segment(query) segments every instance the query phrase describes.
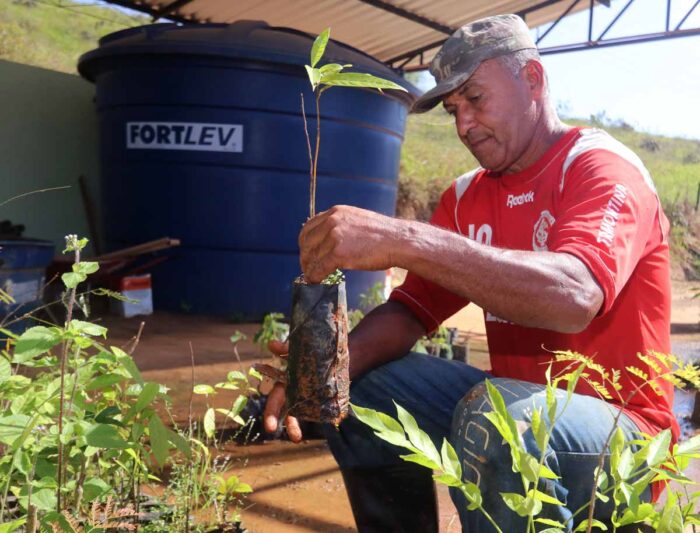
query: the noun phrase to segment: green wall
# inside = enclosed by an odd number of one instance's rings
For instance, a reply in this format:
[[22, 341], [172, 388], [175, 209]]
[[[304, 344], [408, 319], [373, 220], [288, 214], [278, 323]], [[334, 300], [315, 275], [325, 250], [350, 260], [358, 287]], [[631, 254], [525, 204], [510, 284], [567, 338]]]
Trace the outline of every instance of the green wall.
[[12, 201], [0, 207], [0, 220], [10, 219], [13, 223], [26, 225], [25, 237], [53, 240], [56, 244], [58, 253], [63, 249], [64, 235], [72, 233], [90, 237], [78, 179], [81, 174], [87, 178], [89, 192], [97, 208], [99, 203], [98, 178], [98, 132], [97, 115], [93, 106], [94, 86], [77, 76], [0, 60], [0, 203], [19, 194], [52, 187], [70, 186], [69, 189], [35, 194]]

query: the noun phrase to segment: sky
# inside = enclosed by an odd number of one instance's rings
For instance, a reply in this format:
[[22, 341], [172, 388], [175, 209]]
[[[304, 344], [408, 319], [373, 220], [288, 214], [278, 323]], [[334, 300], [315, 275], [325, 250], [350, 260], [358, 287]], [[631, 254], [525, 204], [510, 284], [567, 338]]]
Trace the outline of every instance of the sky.
[[[542, 56], [542, 60], [548, 75], [552, 96], [564, 116], [587, 118], [591, 115], [603, 112], [612, 120], [621, 119], [638, 129], [651, 133], [700, 139], [700, 35], [638, 44]], [[661, 31], [665, 30], [666, 0], [635, 0], [605, 38]], [[566, 18], [540, 43], [540, 47], [582, 42], [587, 40], [588, 24], [588, 9]], [[610, 9], [600, 5], [594, 11], [594, 37], [600, 34], [628, 0], [612, 0]], [[672, 0], [671, 28], [675, 27], [696, 0]], [[681, 28], [700, 28], [700, 6], [698, 6]], [[433, 85], [432, 77], [426, 73], [420, 81], [420, 87], [425, 90]], [[547, 29], [546, 25], [533, 31], [533, 37]]]

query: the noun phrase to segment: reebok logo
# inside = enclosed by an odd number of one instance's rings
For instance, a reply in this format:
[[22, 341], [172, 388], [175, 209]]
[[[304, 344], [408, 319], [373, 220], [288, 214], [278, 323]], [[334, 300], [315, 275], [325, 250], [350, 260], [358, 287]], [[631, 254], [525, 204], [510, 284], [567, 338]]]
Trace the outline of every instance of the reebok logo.
[[533, 202], [534, 200], [534, 191], [529, 191], [529, 192], [518, 195], [517, 196], [509, 194], [507, 198], [506, 204], [508, 208], [511, 208]]

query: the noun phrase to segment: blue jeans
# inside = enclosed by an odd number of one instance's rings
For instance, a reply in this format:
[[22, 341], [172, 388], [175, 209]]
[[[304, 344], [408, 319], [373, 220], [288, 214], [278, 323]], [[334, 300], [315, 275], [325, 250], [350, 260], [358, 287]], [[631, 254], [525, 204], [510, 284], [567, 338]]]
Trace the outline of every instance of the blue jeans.
[[[510, 451], [493, 425], [483, 416], [490, 408], [484, 382], [487, 377], [500, 390], [509, 411], [516, 421], [522, 421], [522, 437], [527, 451], [539, 459], [540, 453], [529, 426], [533, 410], [541, 406], [546, 414], [544, 386], [517, 380], [492, 377], [487, 373], [463, 363], [410, 352], [407, 356], [377, 368], [353, 381], [350, 392], [352, 403], [386, 413], [397, 418], [392, 400], [406, 409], [415, 417], [420, 428], [427, 432], [439, 450], [445, 437], [454, 446], [462, 465], [464, 479], [478, 484], [482, 493], [484, 507], [504, 532], [526, 531], [526, 521], [508, 508], [499, 493], [510, 492], [524, 494], [520, 474], [512, 472]], [[545, 456], [547, 466], [561, 478], [556, 480], [541, 480], [539, 489], [564, 502], [566, 506], [545, 504], [539, 516], [552, 519], [572, 526], [587, 517], [587, 511], [580, 512], [572, 521], [572, 513], [589, 501], [595, 467], [618, 410], [615, 406], [593, 397], [575, 394], [555, 427]], [[399, 454], [411, 453], [378, 439], [369, 428], [351, 416], [341, 424], [339, 430], [328, 428], [326, 432], [330, 448], [341, 469], [390, 466], [401, 462]], [[459, 490], [451, 489], [450, 493], [459, 513], [463, 531], [473, 533], [494, 530], [479, 511], [468, 511], [466, 500]], [[618, 422], [627, 439], [637, 438], [638, 427], [624, 413]], [[597, 501], [595, 517], [603, 521], [610, 518], [612, 499], [609, 506]], [[557, 391], [560, 413], [566, 397], [565, 391]]]

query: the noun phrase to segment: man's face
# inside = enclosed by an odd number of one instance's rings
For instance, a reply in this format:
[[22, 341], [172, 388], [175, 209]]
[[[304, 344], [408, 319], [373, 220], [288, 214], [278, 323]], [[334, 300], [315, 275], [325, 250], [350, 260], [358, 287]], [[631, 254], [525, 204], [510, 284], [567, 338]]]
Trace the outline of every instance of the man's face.
[[523, 154], [533, 134], [537, 118], [536, 108], [524, 68], [517, 80], [506, 67], [496, 58], [482, 63], [467, 82], [444, 98], [443, 105], [446, 111], [454, 117], [458, 136], [483, 168], [499, 172], [506, 172]]

